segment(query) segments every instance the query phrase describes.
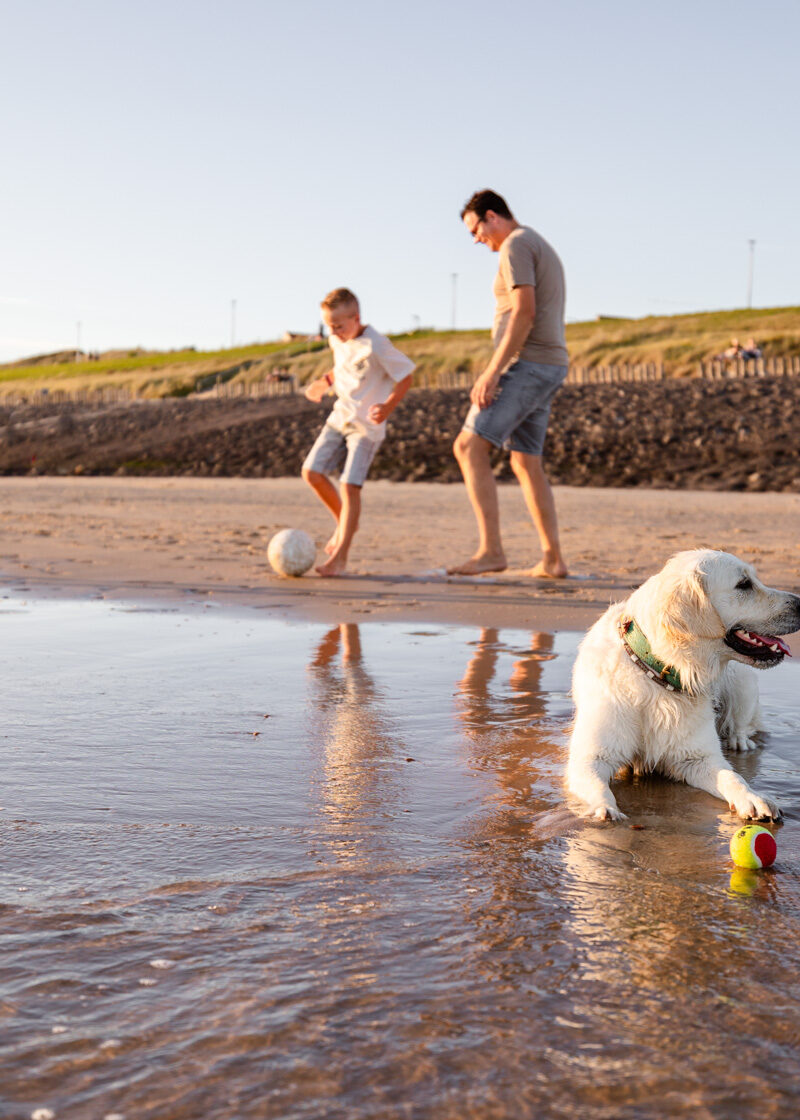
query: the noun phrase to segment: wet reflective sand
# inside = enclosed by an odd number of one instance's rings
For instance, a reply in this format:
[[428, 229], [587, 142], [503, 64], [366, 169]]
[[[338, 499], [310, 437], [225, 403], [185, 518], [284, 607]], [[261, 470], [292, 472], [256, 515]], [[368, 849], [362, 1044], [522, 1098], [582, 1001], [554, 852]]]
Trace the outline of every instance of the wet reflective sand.
[[0, 1115], [6, 1120], [48, 1107], [60, 1118], [369, 1118], [782, 1117], [794, 1114], [800, 1080], [798, 986], [800, 931], [800, 725], [797, 668], [791, 663], [759, 677], [770, 730], [760, 751], [735, 765], [788, 808], [773, 870], [733, 873], [726, 846], [737, 824], [723, 804], [695, 790], [654, 779], [620, 787], [628, 825], [588, 824], [571, 813], [560, 785], [570, 716], [569, 677], [579, 634], [502, 630], [381, 623], [332, 627], [281, 622], [259, 611], [158, 610], [97, 602], [3, 602], [0, 954]]

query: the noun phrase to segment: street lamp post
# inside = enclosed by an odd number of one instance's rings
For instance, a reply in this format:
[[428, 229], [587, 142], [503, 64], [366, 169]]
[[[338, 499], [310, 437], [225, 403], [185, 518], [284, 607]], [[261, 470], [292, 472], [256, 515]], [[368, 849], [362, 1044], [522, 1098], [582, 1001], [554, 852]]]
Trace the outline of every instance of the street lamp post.
[[756, 243], [755, 239], [748, 239], [749, 252], [748, 271], [747, 306], [749, 310], [752, 307], [754, 268], [754, 252]]

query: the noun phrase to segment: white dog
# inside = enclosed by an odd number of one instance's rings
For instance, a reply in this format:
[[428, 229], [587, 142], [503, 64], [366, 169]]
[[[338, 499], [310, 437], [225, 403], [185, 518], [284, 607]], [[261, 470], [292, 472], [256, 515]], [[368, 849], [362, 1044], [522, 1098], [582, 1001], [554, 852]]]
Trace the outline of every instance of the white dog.
[[608, 783], [623, 768], [638, 774], [657, 770], [722, 799], [742, 818], [780, 818], [777, 804], [753, 791], [722, 756], [720, 735], [732, 750], [745, 751], [755, 747], [751, 737], [761, 729], [756, 679], [748, 666], [769, 669], [791, 653], [778, 636], [800, 630], [800, 596], [764, 587], [751, 566], [727, 553], [709, 550], [680, 552], [623, 603], [612, 605], [588, 632], [579, 649], [573, 676], [573, 693], [577, 709], [569, 754], [566, 783], [571, 792], [588, 804], [590, 814], [600, 819], [623, 819]]

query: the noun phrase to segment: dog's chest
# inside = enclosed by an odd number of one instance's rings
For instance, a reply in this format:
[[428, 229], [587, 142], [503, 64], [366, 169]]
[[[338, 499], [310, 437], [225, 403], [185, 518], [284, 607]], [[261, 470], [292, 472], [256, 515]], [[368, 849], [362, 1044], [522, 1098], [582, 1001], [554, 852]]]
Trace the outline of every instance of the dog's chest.
[[670, 772], [675, 763], [696, 753], [698, 741], [704, 738], [704, 732], [713, 721], [713, 710], [709, 701], [705, 698], [666, 695], [659, 697], [659, 702], [642, 709], [641, 736], [636, 746], [631, 766], [636, 774], [659, 770]]

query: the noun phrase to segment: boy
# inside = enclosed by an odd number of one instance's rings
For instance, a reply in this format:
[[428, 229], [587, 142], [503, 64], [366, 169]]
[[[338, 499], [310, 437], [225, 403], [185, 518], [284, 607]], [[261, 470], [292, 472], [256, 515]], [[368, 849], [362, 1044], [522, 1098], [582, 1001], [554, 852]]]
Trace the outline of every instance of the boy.
[[[308, 399], [318, 403], [332, 387], [337, 397], [337, 402], [302, 467], [302, 476], [330, 511], [336, 522], [336, 530], [326, 546], [329, 559], [315, 569], [323, 576], [339, 576], [345, 571], [350, 546], [358, 526], [361, 504], [361, 490], [373, 458], [385, 435], [386, 420], [410, 388], [414, 363], [394, 347], [386, 337], [361, 321], [358, 299], [349, 289], [339, 288], [329, 293], [321, 303], [322, 317], [329, 332], [329, 343], [334, 355], [333, 369], [307, 386], [305, 394]], [[340, 471], [340, 494], [327, 475]]]

